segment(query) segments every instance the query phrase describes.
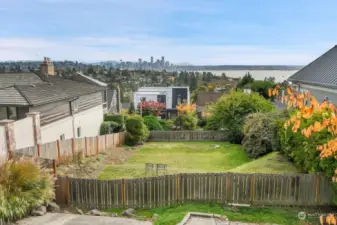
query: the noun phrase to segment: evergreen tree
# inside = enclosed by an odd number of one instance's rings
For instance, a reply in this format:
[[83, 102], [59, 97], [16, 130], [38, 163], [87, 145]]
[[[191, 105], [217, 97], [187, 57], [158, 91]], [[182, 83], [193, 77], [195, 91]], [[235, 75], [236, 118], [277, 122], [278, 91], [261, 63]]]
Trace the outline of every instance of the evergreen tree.
[[130, 106], [128, 110], [128, 114], [132, 114], [136, 112], [134, 103], [133, 101], [130, 105]]

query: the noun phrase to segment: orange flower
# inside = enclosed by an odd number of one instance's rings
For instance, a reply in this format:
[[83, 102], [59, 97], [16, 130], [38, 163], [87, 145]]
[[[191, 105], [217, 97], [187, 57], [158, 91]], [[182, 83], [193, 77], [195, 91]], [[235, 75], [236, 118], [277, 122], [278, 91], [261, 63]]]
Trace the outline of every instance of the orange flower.
[[316, 120], [313, 127], [313, 131], [315, 132], [319, 132], [322, 131], [325, 127], [321, 125], [321, 123], [317, 121]]
[[270, 89], [272, 88], [268, 89], [268, 96], [271, 97], [272, 95], [272, 89]]
[[308, 119], [312, 117], [310, 116], [312, 116], [314, 109], [312, 105], [309, 107], [304, 106], [301, 110], [303, 117], [304, 118]]
[[287, 91], [288, 95], [292, 95], [293, 93], [293, 92], [289, 86], [287, 89]]
[[311, 101], [310, 99], [311, 105], [312, 106], [314, 106], [312, 107], [316, 109], [319, 108], [319, 104], [320, 105], [314, 96], [311, 96]]

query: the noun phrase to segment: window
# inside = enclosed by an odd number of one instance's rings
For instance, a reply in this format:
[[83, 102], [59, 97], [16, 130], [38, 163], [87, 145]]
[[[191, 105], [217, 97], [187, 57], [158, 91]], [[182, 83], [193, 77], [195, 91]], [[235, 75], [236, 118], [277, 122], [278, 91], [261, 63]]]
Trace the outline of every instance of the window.
[[60, 136], [60, 140], [65, 140], [65, 135], [63, 134], [61, 135]]
[[0, 107], [0, 120], [6, 119], [15, 120], [17, 119], [17, 108], [15, 107]]
[[182, 102], [182, 98], [181, 94], [177, 94], [177, 105], [180, 105]]
[[161, 103], [166, 103], [166, 95], [158, 95], [157, 97], [157, 101]]
[[81, 137], [81, 127], [78, 127], [77, 130], [77, 137]]

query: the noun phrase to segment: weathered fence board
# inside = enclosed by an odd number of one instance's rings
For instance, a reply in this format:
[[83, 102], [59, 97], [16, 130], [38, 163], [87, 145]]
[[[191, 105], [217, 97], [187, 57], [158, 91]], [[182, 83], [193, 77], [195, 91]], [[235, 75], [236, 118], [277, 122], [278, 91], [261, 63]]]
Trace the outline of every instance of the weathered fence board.
[[199, 131], [151, 131], [150, 133], [149, 140], [152, 141], [224, 141], [228, 140], [228, 138], [226, 132], [218, 131], [205, 131], [201, 130]]
[[[275, 206], [307, 206], [330, 205], [332, 202], [332, 190], [328, 179], [322, 175], [308, 174], [286, 175], [264, 174], [211, 173], [206, 173], [202, 174], [184, 174], [170, 175], [133, 179], [111, 180], [107, 181], [103, 180], [92, 180], [69, 178], [59, 178], [60, 189], [57, 193], [57, 197], [60, 198], [60, 202], [67, 202], [75, 206], [105, 209], [115, 207], [152, 208], [172, 205], [170, 204], [186, 203], [194, 201], [215, 202], [226, 204], [232, 203]], [[65, 184], [68, 180], [69, 185]], [[66, 200], [68, 195], [69, 201]]]

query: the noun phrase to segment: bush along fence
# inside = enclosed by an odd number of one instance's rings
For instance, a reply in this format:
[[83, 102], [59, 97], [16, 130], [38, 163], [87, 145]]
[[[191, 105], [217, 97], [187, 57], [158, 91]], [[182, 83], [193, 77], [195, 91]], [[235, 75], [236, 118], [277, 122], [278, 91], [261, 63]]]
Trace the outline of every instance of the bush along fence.
[[56, 188], [56, 199], [58, 204], [70, 204], [77, 207], [106, 209], [115, 207], [152, 208], [197, 201], [208, 202], [215, 202], [223, 204], [229, 204], [233, 203], [244, 204], [250, 204], [260, 206], [307, 206], [332, 205], [332, 190], [330, 186], [330, 181], [322, 175], [309, 174], [289, 175], [261, 174], [212, 173], [206, 174], [182, 174], [134, 179], [108, 180], [99, 180], [79, 179], [64, 177], [58, 177]]
[[198, 131], [151, 131], [150, 133], [149, 140], [152, 141], [227, 141], [228, 139], [227, 133], [222, 131], [205, 131], [202, 130]]
[[23, 156], [30, 157], [38, 157], [43, 164], [48, 164], [49, 161], [56, 165], [70, 162], [77, 159], [82, 156], [93, 156], [101, 153], [125, 143], [126, 132], [121, 133], [117, 133], [92, 137], [77, 138], [77, 139], [58, 140], [54, 142], [47, 143], [21, 149], [15, 150], [13, 153], [13, 157], [19, 157]]

